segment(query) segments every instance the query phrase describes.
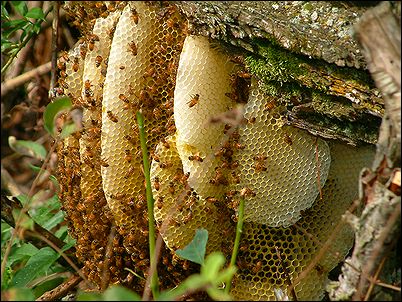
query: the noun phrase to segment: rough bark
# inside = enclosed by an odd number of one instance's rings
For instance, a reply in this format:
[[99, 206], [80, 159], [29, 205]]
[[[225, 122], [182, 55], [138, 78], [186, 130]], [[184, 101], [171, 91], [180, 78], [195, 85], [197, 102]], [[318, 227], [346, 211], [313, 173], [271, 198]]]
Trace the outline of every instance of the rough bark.
[[384, 111], [382, 98], [367, 70], [367, 65], [357, 41], [353, 36], [353, 26], [368, 8], [365, 4], [353, 2], [312, 2], [290, 1], [275, 2], [267, 1], [176, 1], [177, 5], [186, 16], [190, 24], [190, 33], [207, 36], [228, 46], [229, 52], [239, 54], [243, 57], [246, 69], [265, 83], [266, 93], [277, 97], [277, 103], [284, 106], [288, 116], [287, 124], [307, 130], [311, 133], [325, 138], [340, 139], [354, 146], [363, 142], [376, 144], [378, 136], [378, 131]]
[[[385, 104], [385, 115], [382, 122], [377, 148], [376, 156], [371, 170], [367, 169], [361, 172], [361, 199], [366, 205], [360, 217], [348, 216], [356, 231], [356, 241], [353, 254], [346, 262], [359, 270], [352, 269], [350, 265], [344, 265], [342, 271], [337, 288], [331, 291], [331, 300], [355, 300], [382, 299], [386, 300], [395, 299], [401, 293], [373, 285], [379, 281], [400, 286], [400, 279], [396, 278], [398, 265], [397, 256], [397, 245], [400, 235], [400, 220], [401, 208], [400, 203], [401, 125], [401, 78], [400, 74], [401, 60], [401, 42], [400, 19], [393, 13], [389, 2], [384, 2], [377, 7], [366, 12], [356, 26], [357, 38], [362, 45], [369, 69], [377, 85], [381, 89]], [[380, 273], [384, 264], [390, 268], [386, 274]]]

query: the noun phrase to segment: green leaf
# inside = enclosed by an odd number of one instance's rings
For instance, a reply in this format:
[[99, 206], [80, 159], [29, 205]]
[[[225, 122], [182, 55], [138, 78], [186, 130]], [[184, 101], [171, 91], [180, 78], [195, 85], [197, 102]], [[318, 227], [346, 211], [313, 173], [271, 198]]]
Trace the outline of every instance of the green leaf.
[[103, 297], [103, 301], [141, 301], [141, 297], [139, 295], [132, 291], [128, 289], [121, 286], [111, 286], [104, 292]]
[[21, 194], [15, 197], [21, 202], [22, 206], [24, 206], [28, 203], [30, 202], [30, 198], [26, 195], [25, 194]]
[[228, 294], [223, 291], [224, 290], [219, 288], [213, 287], [209, 287], [206, 291], [211, 298], [216, 301], [232, 301], [232, 297]]
[[16, 152], [20, 154], [25, 155], [36, 158], [40, 160], [44, 160], [46, 158], [47, 152], [43, 145], [40, 144], [32, 141], [18, 140], [13, 136], [9, 136], [8, 140], [10, 148], [14, 150]]
[[27, 18], [31, 18], [44, 20], [44, 14], [41, 8], [37, 7], [34, 7], [25, 14], [26, 19]]
[[80, 294], [79, 292], [76, 298], [76, 301], [102, 301], [102, 295], [99, 293], [95, 293], [81, 292]]
[[74, 123], [65, 123], [67, 124], [63, 125], [61, 134], [61, 138], [63, 138], [63, 139], [67, 137], [78, 130], [76, 124]]
[[196, 290], [205, 286], [206, 282], [202, 276], [198, 274], [194, 274], [190, 276], [185, 280], [179, 284], [176, 288], [164, 291], [162, 291], [159, 295], [157, 299], [159, 301], [172, 301], [179, 300], [179, 297], [186, 293], [187, 291], [192, 290]]
[[7, 261], [10, 266], [14, 263], [16, 262], [20, 262], [27, 261], [31, 257], [38, 252], [38, 248], [29, 243], [24, 243], [19, 247], [9, 256], [8, 261]]
[[221, 252], [213, 252], [206, 257], [204, 264], [201, 268], [201, 275], [205, 276], [206, 279], [211, 282], [214, 282], [217, 278], [219, 271], [223, 266], [225, 262], [225, 258]]
[[46, 273], [46, 272], [55, 261], [59, 258], [59, 254], [49, 247], [45, 247], [40, 249], [37, 253], [30, 258], [24, 267], [17, 271], [12, 281], [13, 286], [21, 288], [26, 287], [27, 283], [33, 280], [37, 277]]
[[184, 249], [180, 249], [176, 250], [176, 254], [181, 257], [181, 258], [186, 259], [199, 264], [201, 265], [204, 263], [204, 259], [206, 250], [206, 246], [208, 238], [208, 231], [204, 229], [197, 229], [195, 235], [193, 239]]
[[45, 223], [41, 226], [50, 231], [51, 229], [60, 223], [64, 220], [64, 213], [61, 211], [60, 211], [55, 214]]
[[23, 16], [28, 12], [28, 8], [26, 2], [27, 1], [10, 1], [11, 3], [19, 14]]
[[47, 280], [34, 287], [33, 292], [35, 296], [35, 298], [37, 298], [46, 292], [51, 290], [55, 288], [62, 283], [65, 279], [65, 278], [60, 277], [56, 277], [49, 280]]
[[12, 214], [14, 218], [14, 219], [16, 222], [19, 218], [19, 224], [21, 228], [26, 229], [33, 230], [34, 226], [34, 221], [25, 213], [21, 212], [21, 209], [17, 208], [13, 208], [15, 209], [12, 209]]
[[64, 111], [65, 111], [69, 110], [72, 106], [71, 98], [67, 97], [59, 97], [61, 98], [56, 98], [52, 103], [48, 104], [45, 110], [43, 115], [44, 121], [44, 126], [47, 131], [53, 136], [55, 136], [54, 129], [54, 120], [57, 115]]

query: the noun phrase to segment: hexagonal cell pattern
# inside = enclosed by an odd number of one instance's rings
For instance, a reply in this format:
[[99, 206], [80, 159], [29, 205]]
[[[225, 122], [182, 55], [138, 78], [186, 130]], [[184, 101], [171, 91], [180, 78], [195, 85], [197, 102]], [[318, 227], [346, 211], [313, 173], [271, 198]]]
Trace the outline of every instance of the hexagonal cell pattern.
[[[179, 63], [174, 99], [174, 108], [175, 120], [178, 134], [177, 141], [177, 146], [183, 165], [184, 173], [190, 173], [189, 184], [203, 199], [210, 196], [215, 197], [222, 191], [222, 186], [212, 185], [210, 181], [214, 176], [214, 172], [220, 163], [220, 159], [213, 156], [215, 151], [223, 144], [225, 137], [223, 123], [211, 124], [210, 119], [233, 108], [234, 102], [224, 94], [230, 93], [230, 74], [234, 68], [234, 64], [229, 61], [226, 56], [211, 47], [208, 38], [199, 36], [188, 36], [185, 40]], [[194, 78], [200, 79], [194, 82]]]
[[[322, 190], [322, 201], [318, 196], [313, 206], [302, 214], [302, 218], [294, 225], [286, 228], [282, 227], [275, 228], [264, 225], [249, 222], [245, 223], [241, 244], [247, 248], [239, 251], [238, 264], [240, 270], [236, 276], [232, 290], [233, 298], [240, 300], [275, 300], [274, 289], [280, 289], [290, 297], [287, 274], [295, 289], [298, 300], [319, 300], [323, 299], [328, 274], [345, 256], [353, 244], [353, 232], [348, 224], [341, 222], [341, 218], [358, 196], [358, 179], [361, 169], [370, 165], [375, 153], [375, 147], [369, 146], [356, 148], [335, 142], [329, 142], [332, 160], [331, 166], [326, 183]], [[305, 273], [299, 281], [295, 279], [311, 265], [311, 270]], [[320, 251], [324, 244], [328, 245], [328, 249], [318, 258]], [[339, 223], [341, 228], [336, 228]]]
[[156, 147], [156, 153], [159, 161], [153, 160], [151, 168], [151, 179], [153, 186], [153, 195], [155, 199], [154, 214], [159, 229], [166, 244], [173, 250], [182, 249], [191, 241], [194, 236], [196, 229], [201, 228], [207, 229], [209, 234], [207, 246], [207, 253], [214, 251], [220, 251], [224, 247], [232, 246], [233, 229], [230, 219], [230, 214], [227, 208], [222, 204], [215, 203], [201, 198], [188, 186], [187, 179], [182, 167], [181, 161], [176, 148], [176, 137], [168, 137], [166, 140], [171, 147], [167, 148], [161, 143]]
[[[158, 268], [163, 286], [172, 288], [192, 270], [172, 256], [177, 248], [182, 248], [191, 241], [197, 228], [206, 228], [210, 234], [206, 252], [221, 250], [228, 256], [233, 246], [234, 226], [240, 193], [246, 191], [246, 219], [237, 263], [239, 268], [233, 283], [232, 294], [234, 298], [256, 300], [275, 299], [274, 288], [287, 292], [289, 280], [293, 283], [299, 300], [322, 298], [328, 273], [345, 255], [352, 243], [352, 232], [346, 225], [336, 228], [343, 214], [357, 195], [357, 180], [360, 169], [370, 164], [375, 148], [367, 147], [355, 148], [313, 137], [305, 132], [285, 125], [282, 108], [276, 107], [272, 98], [261, 93], [257, 82], [253, 79], [247, 104], [236, 104], [236, 100], [230, 98], [237, 68], [224, 53], [211, 46], [206, 37], [186, 36], [186, 24], [174, 5], [139, 2], [110, 4], [108, 12], [94, 22], [94, 28], [72, 51], [60, 58], [60, 91], [72, 97], [74, 104], [84, 108], [83, 122], [84, 130], [62, 142], [58, 149], [61, 190], [60, 195], [73, 236], [77, 239], [77, 256], [84, 264], [84, 274], [100, 286], [105, 266], [109, 268], [108, 277], [112, 283], [122, 283], [134, 276], [123, 268], [130, 268], [136, 273], [148, 271], [148, 222], [141, 152], [135, 114], [140, 109], [144, 116], [148, 150], [152, 159], [151, 172], [154, 200], [154, 215], [158, 229], [169, 249], [162, 249], [162, 260]], [[117, 226], [111, 250], [105, 250], [113, 225]], [[129, 286], [142, 291], [145, 283], [137, 277]], [[318, 253], [325, 242], [330, 248], [324, 253]], [[249, 87], [241, 94], [245, 102]], [[83, 10], [78, 5], [73, 9], [79, 13]], [[87, 11], [92, 14], [93, 4]], [[237, 118], [227, 120], [231, 114]]]
[[248, 197], [245, 206], [245, 214], [246, 220], [275, 227], [280, 226], [288, 227], [300, 219], [300, 212], [311, 207], [327, 177], [330, 164], [330, 151], [326, 142], [303, 131], [295, 128], [281, 125], [284, 117], [277, 108], [267, 109], [266, 104], [271, 100], [260, 91], [256, 81], [252, 81], [251, 91], [248, 103], [245, 106], [244, 116], [248, 120], [254, 119], [254, 123], [248, 123], [239, 129], [240, 137], [240, 143], [246, 147], [235, 153], [234, 157], [239, 163], [238, 171], [241, 181], [236, 187], [240, 190], [245, 187], [251, 189], [255, 195]]

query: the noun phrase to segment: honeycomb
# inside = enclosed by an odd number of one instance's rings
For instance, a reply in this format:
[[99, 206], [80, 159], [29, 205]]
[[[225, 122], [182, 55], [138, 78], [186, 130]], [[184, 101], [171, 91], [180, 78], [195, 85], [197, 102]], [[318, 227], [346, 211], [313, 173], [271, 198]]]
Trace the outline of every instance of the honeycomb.
[[[239, 271], [235, 278], [231, 293], [234, 298], [240, 300], [275, 300], [274, 289], [280, 289], [289, 296], [286, 274], [282, 266], [282, 262], [292, 281], [314, 260], [321, 247], [328, 239], [344, 213], [350, 206], [350, 201], [358, 198], [358, 177], [362, 168], [371, 164], [375, 153], [375, 148], [371, 146], [357, 148], [331, 141], [329, 145], [332, 159], [328, 178], [322, 190], [322, 201], [318, 196], [312, 207], [304, 212], [301, 219], [294, 225], [289, 227], [269, 227], [265, 225], [248, 222], [244, 224], [242, 243], [248, 250], [239, 249], [238, 262]], [[345, 257], [353, 242], [353, 231], [349, 225], [343, 224], [337, 235], [330, 242], [329, 248], [314, 266], [312, 270], [294, 287], [298, 300], [322, 300], [328, 273]], [[275, 247], [280, 251], [281, 261], [277, 255]]]
[[[166, 148], [161, 142], [156, 148], [156, 151], [159, 161], [153, 161], [151, 168], [151, 181], [153, 185], [153, 195], [155, 199], [154, 214], [157, 225], [167, 246], [173, 250], [182, 249], [191, 242], [197, 228], [203, 228], [207, 230], [209, 234], [206, 251], [208, 253], [212, 251], [220, 250], [232, 243], [233, 237], [233, 227], [230, 221], [230, 217], [228, 209], [221, 203], [214, 203], [207, 199], [202, 199], [187, 183], [188, 178], [184, 172], [182, 164], [176, 146], [176, 136], [166, 138], [170, 148]], [[160, 182], [160, 180], [168, 180], [172, 180], [169, 182], [165, 181]], [[164, 222], [167, 226], [162, 226]]]
[[[165, 242], [158, 268], [161, 288], [172, 288], [199, 267], [178, 259], [174, 252], [185, 247], [192, 239], [197, 228], [206, 228], [209, 233], [207, 253], [220, 250], [228, 257], [232, 249], [240, 195], [245, 196], [245, 221], [237, 264], [239, 269], [233, 281], [231, 295], [238, 300], [256, 300], [275, 299], [274, 290], [279, 288], [288, 294], [288, 275], [291, 282], [295, 281], [295, 290], [299, 300], [323, 298], [328, 272], [343, 259], [352, 244], [353, 234], [346, 224], [332, 239], [331, 234], [342, 215], [357, 196], [357, 182], [360, 169], [370, 164], [375, 149], [369, 146], [356, 148], [315, 137], [304, 131], [284, 125], [284, 111], [272, 96], [263, 94], [256, 78], [239, 80], [241, 68], [224, 51], [212, 45], [206, 37], [188, 35], [186, 22], [172, 3], [119, 2], [93, 21], [92, 28], [72, 51], [60, 58], [59, 94], [71, 95], [74, 105], [83, 107], [83, 130], [64, 140], [59, 147], [60, 198], [63, 202], [72, 235], [77, 239], [77, 257], [84, 265], [84, 274], [102, 289], [109, 283], [120, 283], [139, 292], [144, 289], [144, 280], [134, 275], [146, 278], [149, 265], [148, 244], [148, 219], [139, 135], [135, 115], [137, 111], [143, 112], [151, 165], [151, 179], [154, 201], [154, 216], [158, 230]], [[318, 261], [314, 259], [327, 239], [331, 239], [330, 249]], [[315, 261], [314, 268], [303, 278], [297, 279]], [[72, 5], [78, 13], [86, 3]], [[88, 5], [88, 17], [97, 4]]]
[[245, 206], [245, 220], [274, 227], [282, 226], [287, 227], [300, 220], [300, 212], [311, 207], [325, 182], [328, 174], [331, 159], [328, 144], [323, 140], [315, 137], [301, 130], [283, 125], [283, 117], [280, 113], [280, 108], [267, 106], [267, 104], [272, 104], [273, 100], [262, 95], [255, 82], [253, 80], [249, 100], [244, 109], [244, 118], [254, 121], [239, 129], [240, 142], [245, 148], [235, 153], [234, 160], [239, 162], [238, 173], [241, 180], [235, 189], [239, 190], [244, 187], [250, 188], [256, 195], [248, 197]]
[[[211, 155], [211, 150], [216, 150], [221, 145], [224, 138], [224, 125], [220, 123], [211, 125], [208, 120], [233, 108], [234, 102], [224, 94], [230, 93], [230, 75], [234, 68], [234, 64], [230, 62], [222, 53], [210, 47], [208, 39], [201, 37], [189, 36], [185, 41], [181, 55], [178, 69], [174, 99], [174, 105], [175, 121], [177, 129], [177, 146], [183, 166], [184, 173], [190, 173], [188, 184], [203, 198], [212, 197], [218, 197], [219, 191], [223, 190], [222, 186], [215, 185], [209, 182], [214, 176], [215, 169], [221, 164], [221, 159]], [[195, 77], [203, 80], [193, 81]]]

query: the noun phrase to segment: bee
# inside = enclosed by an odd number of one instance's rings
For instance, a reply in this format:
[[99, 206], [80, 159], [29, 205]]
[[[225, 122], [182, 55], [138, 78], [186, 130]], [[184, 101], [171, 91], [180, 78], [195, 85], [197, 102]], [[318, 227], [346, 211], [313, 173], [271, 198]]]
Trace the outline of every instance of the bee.
[[272, 110], [275, 106], [275, 102], [273, 101], [269, 101], [271, 102], [267, 102], [264, 107], [264, 111], [268, 111]]
[[156, 162], [160, 162], [160, 158], [158, 154], [157, 154], [152, 151], [151, 154], [152, 159], [156, 161]]
[[132, 157], [131, 152], [129, 149], [126, 149], [125, 152], [125, 160], [130, 163], [132, 161]]
[[155, 109], [154, 107], [153, 114], [155, 118], [155, 119], [159, 120], [162, 116], [162, 112], [161, 109], [160, 109], [156, 107]]
[[167, 129], [168, 133], [170, 134], [174, 134], [176, 131], [176, 127], [173, 123], [173, 125], [170, 125]]
[[163, 205], [163, 202], [164, 198], [160, 196], [161, 197], [158, 197], [155, 203], [155, 204], [159, 210], [160, 209], [161, 209]]
[[211, 180], [210, 181], [211, 184], [218, 185], [227, 185], [228, 183], [228, 182], [225, 176], [221, 170], [222, 169], [217, 168], [215, 171], [215, 175], [213, 179]]
[[108, 37], [111, 39], [113, 38], [115, 30], [116, 30], [116, 25], [114, 25], [114, 26], [110, 28], [107, 32]]
[[105, 68], [101, 68], [101, 75], [105, 77], [106, 77], [107, 71], [107, 69]]
[[95, 62], [95, 66], [98, 68], [100, 66], [103, 59], [102, 56], [98, 55], [97, 57], [96, 55]]
[[286, 133], [284, 135], [284, 140], [286, 144], [291, 145], [292, 145], [293, 142], [290, 136]]
[[145, 78], [149, 77], [153, 77], [155, 74], [155, 68], [153, 66], [149, 66], [151, 67], [148, 67], [143, 76]]
[[240, 196], [244, 197], [242, 198], [249, 196], [255, 197], [256, 195], [255, 191], [254, 193], [250, 188], [244, 187], [246, 188], [242, 188], [240, 192]]
[[113, 114], [112, 111], [108, 110], [107, 113], [108, 118], [113, 122], [116, 123], [118, 122], [118, 117], [117, 119], [116, 115]]
[[245, 146], [237, 142], [235, 144], [234, 142], [234, 147], [239, 150], [243, 150], [245, 147]]
[[142, 194], [138, 194], [137, 198], [139, 207], [144, 205], [146, 203], [146, 199], [144, 195]]
[[120, 200], [124, 199], [126, 196], [126, 194], [124, 193], [120, 193], [116, 194], [112, 194], [108, 195], [111, 197], [109, 198]]
[[128, 44], [129, 48], [129, 49], [134, 56], [138, 55], [137, 54], [137, 47], [134, 41], [132, 41]]
[[93, 94], [91, 90], [91, 86], [92, 86], [91, 82], [88, 80], [86, 80], [84, 84], [84, 86], [85, 90], [84, 90], [86, 98], [87, 97], [92, 96]]
[[161, 141], [163, 145], [166, 149], [170, 149], [170, 145], [169, 144], [165, 139], [166, 138], [162, 138]]
[[110, 166], [109, 165], [104, 159], [100, 158], [100, 162], [101, 166], [106, 167]]
[[83, 156], [83, 160], [85, 164], [86, 164], [92, 168], [93, 170], [94, 166], [94, 165], [89, 157], [85, 156]]
[[196, 95], [192, 96], [191, 100], [188, 102], [186, 103], [190, 106], [188, 107], [191, 108], [196, 105], [199, 101], [199, 94], [194, 94]]
[[239, 71], [237, 74], [238, 77], [246, 79], [250, 79], [252, 76], [252, 74], [245, 72]]
[[82, 59], [83, 60], [84, 60], [87, 52], [86, 47], [86, 43], [83, 43], [80, 47], [80, 55]]
[[207, 197], [206, 200], [207, 202], [212, 203], [218, 202], [218, 199], [211, 197]]
[[166, 22], [168, 28], [172, 28], [177, 27], [177, 25], [172, 18], [169, 18]]
[[75, 56], [74, 61], [72, 67], [74, 72], [77, 72], [79, 68], [79, 59], [76, 57]]
[[169, 168], [173, 165], [172, 163], [168, 162], [161, 162], [163, 163], [159, 163], [160, 168], [164, 169]]
[[252, 158], [256, 161], [265, 161], [268, 157], [264, 155], [257, 155]]
[[165, 41], [170, 45], [172, 44], [173, 40], [174, 39], [172, 34], [170, 32], [166, 32], [168, 33], [165, 35]]
[[131, 18], [135, 24], [138, 24], [139, 18], [138, 12], [137, 12], [135, 8], [131, 8]]
[[69, 85], [63, 80], [65, 79], [59, 78], [59, 84], [65, 89], [69, 89]]
[[123, 65], [119, 66], [120, 71], [121, 70], [124, 70], [126, 68], [124, 67], [126, 66]]
[[123, 94], [119, 94], [119, 99], [126, 103], [129, 103], [129, 101], [127, 97]]
[[193, 217], [193, 215], [191, 211], [189, 211], [189, 212], [183, 219], [183, 223], [185, 223], [185, 224], [189, 222]]
[[156, 177], [155, 176], [154, 181], [153, 183], [155, 190], [159, 191], [160, 187], [160, 182], [158, 177]]
[[255, 275], [256, 274], [261, 270], [262, 266], [262, 262], [260, 259], [252, 269], [252, 271]]
[[184, 260], [183, 265], [182, 266], [184, 270], [188, 270], [189, 268], [189, 261], [188, 260]]
[[92, 151], [91, 147], [87, 146], [85, 148], [85, 155], [89, 157], [89, 158], [93, 158], [94, 155]]
[[188, 173], [183, 174], [180, 180], [180, 182], [184, 185], [186, 184], [188, 179], [190, 175], [190, 172], [186, 172]]
[[197, 155], [191, 155], [187, 158], [191, 161], [195, 160], [196, 161], [203, 162], [203, 158], [202, 160], [201, 156]]
[[125, 135], [124, 138], [130, 142], [130, 143], [135, 144], [136, 142], [134, 138], [130, 135]]
[[99, 41], [99, 37], [95, 34], [91, 34], [89, 37], [88, 42], [88, 48], [91, 52], [94, 48], [94, 45], [95, 41]]
[[240, 182], [240, 176], [236, 173], [233, 171], [231, 175], [232, 175], [233, 181], [234, 183], [239, 184]]

